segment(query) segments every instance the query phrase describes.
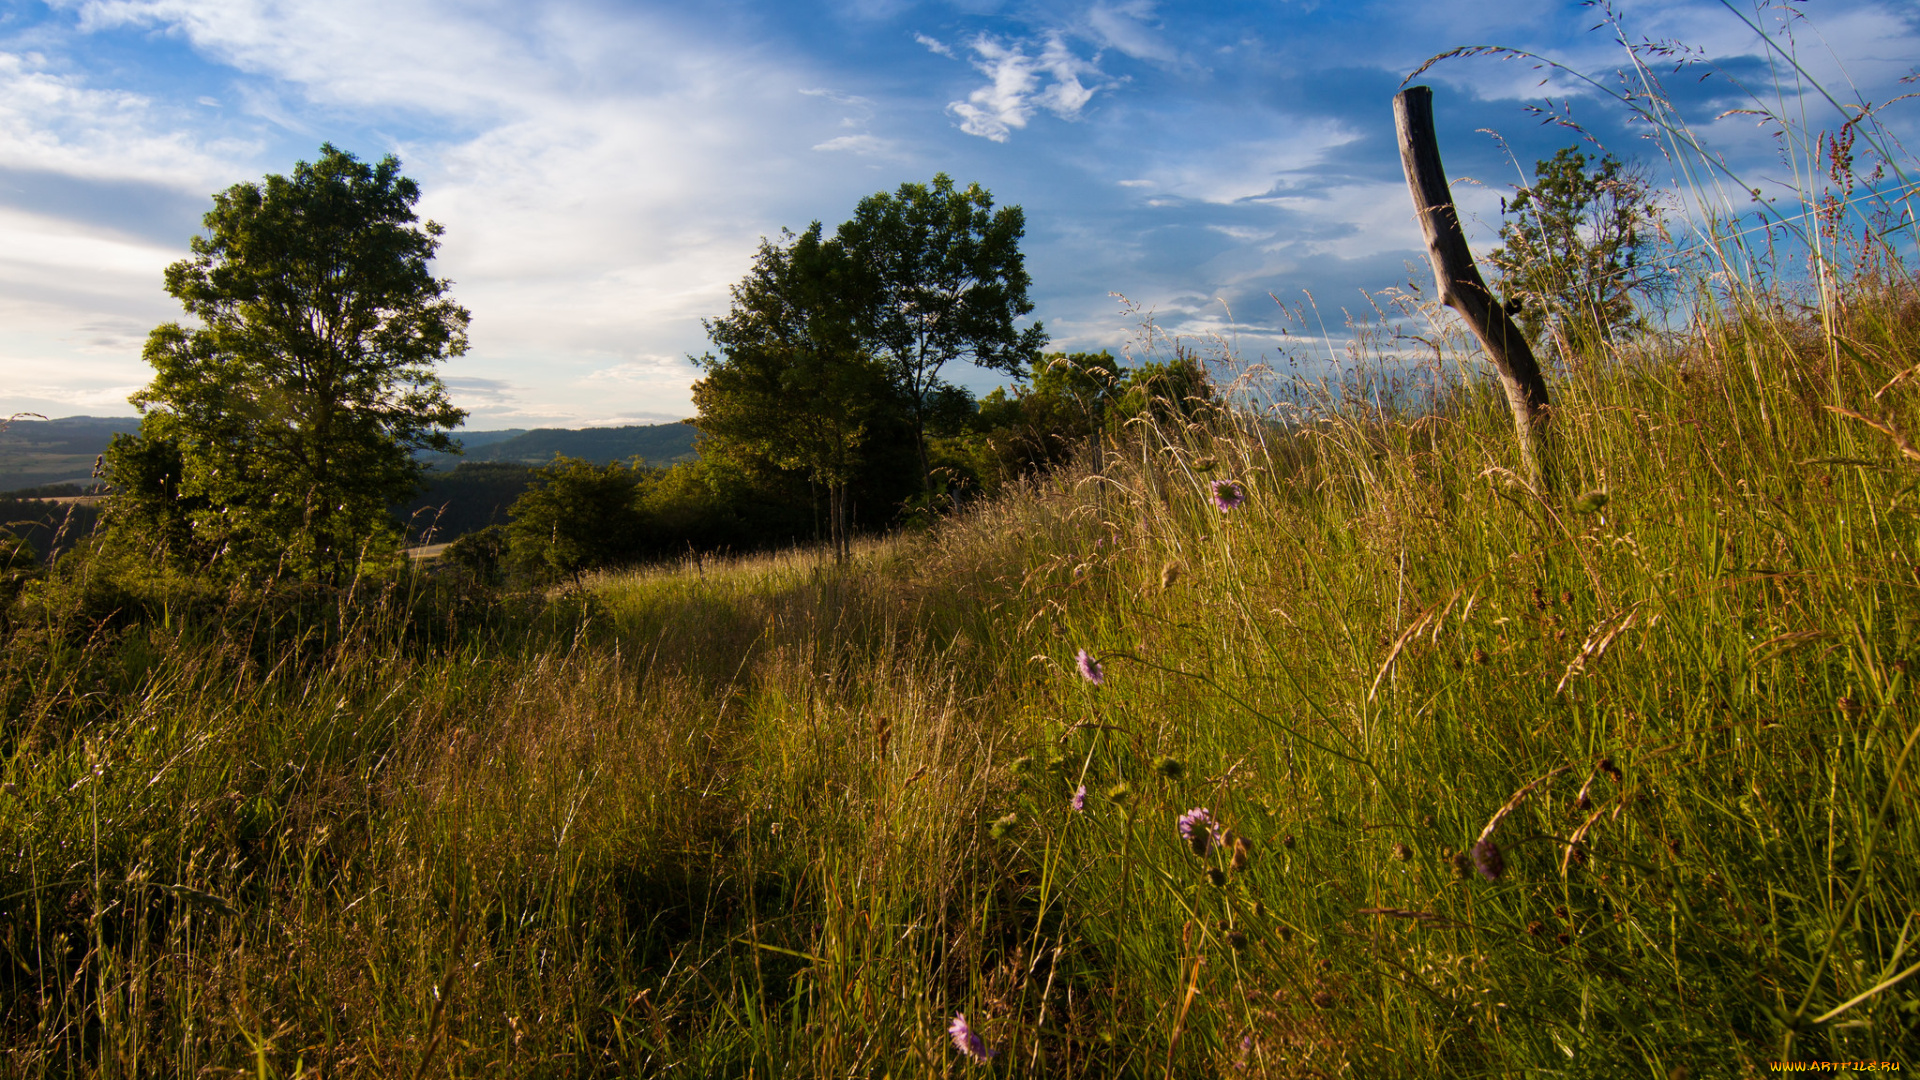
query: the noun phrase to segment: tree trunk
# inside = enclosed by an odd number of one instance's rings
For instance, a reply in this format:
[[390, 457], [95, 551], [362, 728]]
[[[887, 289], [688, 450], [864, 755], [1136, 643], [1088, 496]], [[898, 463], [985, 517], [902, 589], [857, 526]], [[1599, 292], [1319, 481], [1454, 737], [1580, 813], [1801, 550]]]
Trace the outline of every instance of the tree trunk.
[[1526, 467], [1538, 484], [1547, 484], [1545, 434], [1550, 415], [1547, 388], [1538, 364], [1522, 332], [1486, 286], [1467, 243], [1440, 158], [1432, 115], [1432, 91], [1428, 86], [1412, 86], [1394, 97], [1394, 113], [1403, 168], [1428, 250], [1440, 299], [1459, 313], [1474, 332], [1499, 373], [1509, 402]]

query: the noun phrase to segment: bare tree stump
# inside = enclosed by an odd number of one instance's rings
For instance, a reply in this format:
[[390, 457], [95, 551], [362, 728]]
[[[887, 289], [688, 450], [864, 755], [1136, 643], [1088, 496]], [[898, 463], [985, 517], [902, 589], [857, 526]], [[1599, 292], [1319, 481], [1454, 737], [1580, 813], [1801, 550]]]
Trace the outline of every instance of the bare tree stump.
[[1523, 333], [1487, 288], [1468, 246], [1440, 157], [1433, 120], [1431, 87], [1413, 86], [1394, 96], [1394, 113], [1402, 163], [1416, 212], [1423, 232], [1441, 301], [1456, 310], [1469, 325], [1498, 371], [1507, 396], [1525, 464], [1536, 483], [1546, 483], [1544, 441], [1549, 414], [1548, 392], [1540, 368]]

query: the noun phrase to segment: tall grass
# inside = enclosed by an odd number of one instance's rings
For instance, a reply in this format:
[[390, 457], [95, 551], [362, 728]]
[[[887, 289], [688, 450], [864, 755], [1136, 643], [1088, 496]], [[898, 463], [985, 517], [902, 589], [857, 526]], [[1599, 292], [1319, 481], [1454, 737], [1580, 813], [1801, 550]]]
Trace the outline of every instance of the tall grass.
[[[803, 553], [604, 576], [584, 596], [465, 606], [420, 580], [355, 598], [210, 601], [171, 618], [87, 617], [79, 582], [41, 586], [6, 655], [4, 1034], [17, 1075], [901, 1075], [988, 1070], [1009, 1075], [1483, 1075], [1760, 1074], [1770, 1059], [1899, 1060], [1916, 1042], [1912, 955], [1920, 893], [1908, 681], [1916, 630], [1914, 472], [1882, 434], [1785, 392], [1767, 429], [1748, 357], [1785, 387], [1831, 383], [1818, 328], [1727, 322], [1683, 352], [1582, 370], [1562, 380], [1556, 421], [1569, 488], [1609, 497], [1546, 503], [1518, 483], [1499, 401], [1467, 388], [1418, 416], [1349, 402], [1289, 428], [1222, 415], [1142, 421], [1097, 474], [1056, 473], [922, 536], [869, 544], [844, 570]], [[1854, 296], [1842, 389], [1865, 394], [1918, 363], [1914, 295]], [[945, 1039], [959, 1012], [998, 1056], [972, 1067]], [[1223, 832], [1202, 854], [1175, 832], [1176, 817], [1202, 806]], [[1488, 881], [1468, 854], [1485, 833], [1505, 867]], [[1912, 430], [1911, 397], [1880, 399], [1896, 429]], [[1246, 504], [1220, 510], [1213, 481], [1244, 484]], [[1084, 648], [1104, 669], [1096, 686], [1074, 664]]]
[[[1417, 401], [1386, 367], [1393, 342], [1362, 334], [1344, 393], [1293, 388], [1266, 417], [1196, 403], [1140, 418], [1089, 467], [1040, 476], [925, 533], [866, 543], [845, 566], [806, 552], [608, 574], [554, 596], [499, 596], [433, 575], [372, 578], [345, 594], [287, 588], [229, 596], [101, 551], [69, 557], [11, 607], [0, 675], [0, 1036], [9, 1076], [258, 1076], [1756, 1076], [1774, 1061], [1901, 1061], [1920, 1043], [1920, 813], [1911, 667], [1920, 657], [1915, 372], [1920, 366], [1920, 292], [1884, 258], [1801, 306], [1777, 290], [1704, 290], [1690, 328], [1557, 373], [1554, 425], [1562, 498], [1524, 484], [1503, 405], [1446, 340]], [[962, 1013], [991, 1061], [976, 1064], [948, 1035]]]

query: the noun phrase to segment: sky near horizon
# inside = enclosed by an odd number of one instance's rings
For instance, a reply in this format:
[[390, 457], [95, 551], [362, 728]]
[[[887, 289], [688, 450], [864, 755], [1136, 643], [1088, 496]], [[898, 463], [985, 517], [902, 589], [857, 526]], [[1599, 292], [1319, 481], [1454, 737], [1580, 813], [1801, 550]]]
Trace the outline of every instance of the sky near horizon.
[[[1610, 11], [1573, 0], [1288, 0], [1180, 4], [1147, 0], [842, 0], [832, 3], [364, 0], [0, 0], [0, 414], [131, 416], [126, 398], [150, 377], [140, 350], [152, 327], [183, 316], [160, 282], [164, 266], [184, 256], [215, 191], [312, 159], [324, 141], [371, 161], [393, 153], [424, 191], [418, 210], [447, 229], [435, 270], [472, 314], [471, 350], [441, 370], [471, 429], [657, 422], [688, 416], [703, 318], [722, 314], [761, 237], [846, 220], [861, 197], [944, 172], [1024, 208], [1034, 311], [1059, 349], [1123, 349], [1140, 331], [1122, 296], [1175, 334], [1223, 334], [1250, 360], [1269, 354], [1308, 294], [1336, 338], [1346, 311], [1365, 314], [1367, 292], [1428, 278], [1392, 135], [1391, 95], [1428, 57], [1459, 46], [1495, 44], [1538, 53], [1605, 82], [1629, 61], [1617, 37], [1681, 43], [1714, 65], [1667, 79], [1690, 125], [1757, 184], [1787, 177], [1772, 133], [1744, 113], [1757, 91], [1825, 128], [1839, 115], [1816, 97], [1773, 99], [1778, 62], [1745, 20], [1792, 35], [1798, 56], [1824, 84], [1877, 103], [1920, 88], [1900, 81], [1920, 65], [1920, 4], [1910, 0], [1806, 0], [1776, 7], [1708, 0], [1616, 0]], [[1522, 168], [1580, 137], [1526, 111], [1552, 96], [1608, 150], [1671, 174], [1623, 108], [1566, 74], [1486, 57], [1445, 61], [1419, 78], [1434, 87], [1442, 152], [1481, 255]], [[1920, 101], [1884, 113], [1896, 134], [1919, 132]], [[962, 369], [948, 375], [978, 392], [1002, 379]]]

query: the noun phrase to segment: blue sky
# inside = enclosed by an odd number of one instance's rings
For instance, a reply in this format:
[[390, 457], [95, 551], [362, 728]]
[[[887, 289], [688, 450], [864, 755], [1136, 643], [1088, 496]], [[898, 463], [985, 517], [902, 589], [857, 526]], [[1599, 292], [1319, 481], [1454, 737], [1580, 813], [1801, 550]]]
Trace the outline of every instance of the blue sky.
[[[1540, 53], [1603, 79], [1628, 61], [1598, 7], [1533, 0], [1277, 0], [1196, 4], [1122, 0], [614, 3], [405, 0], [59, 0], [0, 3], [0, 411], [130, 416], [125, 398], [149, 377], [139, 351], [149, 329], [180, 314], [160, 284], [220, 188], [289, 168], [328, 141], [368, 159], [395, 153], [424, 188], [421, 211], [448, 229], [437, 268], [473, 315], [471, 351], [443, 371], [472, 428], [650, 422], [685, 417], [703, 317], [721, 314], [761, 235], [846, 219], [861, 196], [946, 172], [1025, 209], [1035, 312], [1062, 349], [1121, 348], [1138, 330], [1112, 294], [1123, 294], [1179, 334], [1229, 333], [1251, 359], [1276, 347], [1289, 306], [1311, 294], [1333, 327], [1363, 294], [1424, 276], [1419, 239], [1393, 144], [1390, 99], [1403, 78], [1434, 53], [1491, 43]], [[1785, 176], [1775, 139], [1748, 115], [1715, 116], [1752, 103], [1734, 79], [1773, 94], [1766, 50], [1737, 14], [1792, 33], [1800, 56], [1823, 81], [1877, 103], [1920, 87], [1900, 83], [1920, 62], [1920, 5], [1910, 0], [1808, 0], [1779, 9], [1706, 0], [1617, 0], [1612, 9], [1631, 37], [1684, 42], [1723, 74], [1669, 80], [1691, 123], [1749, 177]], [[1519, 170], [1577, 137], [1525, 112], [1548, 95], [1563, 101], [1608, 150], [1668, 171], [1622, 110], [1569, 77], [1516, 61], [1451, 60], [1430, 71], [1444, 155], [1482, 255]], [[1897, 133], [1915, 133], [1920, 101], [1886, 113]], [[978, 390], [995, 377], [953, 372]]]

